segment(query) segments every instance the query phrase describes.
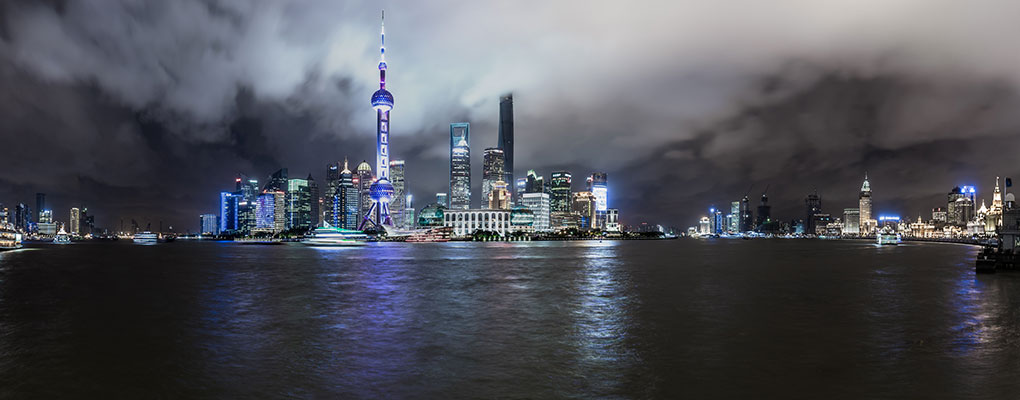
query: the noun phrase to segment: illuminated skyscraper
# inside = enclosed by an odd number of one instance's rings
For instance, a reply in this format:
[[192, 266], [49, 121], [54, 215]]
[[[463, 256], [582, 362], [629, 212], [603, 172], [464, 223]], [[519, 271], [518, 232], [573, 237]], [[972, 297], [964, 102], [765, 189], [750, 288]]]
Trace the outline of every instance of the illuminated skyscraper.
[[877, 227], [872, 212], [872, 193], [868, 177], [866, 172], [859, 196], [859, 232], [863, 235], [870, 235]]
[[[309, 175], [308, 179], [289, 179], [288, 182], [285, 200], [285, 225], [286, 229], [309, 229], [313, 227], [313, 213], [312, 190], [311, 186], [316, 184]], [[317, 210], [317, 200], [314, 206]]]
[[201, 214], [200, 217], [200, 231], [199, 231], [201, 235], [210, 235], [214, 236], [219, 234], [219, 227], [217, 215], [213, 214]]
[[596, 197], [590, 192], [577, 192], [573, 194], [573, 200], [572, 211], [580, 216], [581, 219], [579, 225], [583, 229], [592, 229], [592, 224], [596, 218]]
[[503, 150], [496, 148], [485, 149], [483, 161], [483, 176], [481, 198], [482, 203], [487, 201], [495, 183], [504, 179], [504, 155]]
[[450, 125], [450, 209], [470, 209], [471, 203], [470, 160], [469, 123], [454, 123]]
[[735, 202], [731, 202], [729, 226], [728, 228], [729, 232], [733, 233], [740, 232], [741, 211], [740, 204], [742, 203], [738, 201], [733, 201]]
[[[43, 193], [36, 193], [36, 211], [37, 215], [36, 222], [44, 222], [41, 217], [42, 213], [46, 210], [46, 203], [45, 199], [46, 195]], [[49, 221], [44, 221], [47, 222]]]
[[437, 204], [442, 206], [445, 208], [449, 208], [449, 197], [448, 193], [437, 193], [436, 196], [436, 200]]
[[572, 178], [570, 172], [566, 171], [554, 171], [551, 176], [551, 210], [554, 212], [570, 212], [571, 208], [571, 188]]
[[271, 233], [275, 234], [284, 231], [286, 224], [286, 203], [285, 201], [286, 193], [281, 191], [267, 191], [258, 196], [256, 204], [256, 221], [255, 232]]
[[415, 210], [413, 204], [413, 197], [410, 193], [405, 196], [405, 205], [404, 212], [402, 216], [404, 220], [403, 226], [405, 229], [409, 229], [414, 228], [415, 224]]
[[768, 196], [764, 191], [761, 196], [760, 204], [757, 209], [757, 213], [755, 223], [755, 229], [760, 232], [767, 232], [773, 230], [771, 226], [771, 206], [768, 205]]
[[[376, 226], [385, 225], [392, 225], [389, 206], [393, 196], [394, 188], [390, 182], [389, 163], [390, 151], [389, 153], [390, 135], [389, 124], [390, 118], [389, 114], [394, 105], [394, 99], [392, 95], [386, 88], [386, 75], [387, 65], [385, 61], [385, 45], [384, 12], [381, 27], [381, 36], [380, 59], [378, 66], [380, 74], [380, 89], [373, 94], [371, 102], [377, 116], [377, 153], [376, 166], [378, 175], [376, 181], [369, 183], [369, 199], [371, 203], [365, 213], [360, 228], [370, 223]], [[367, 183], [361, 182], [362, 186]], [[359, 176], [361, 168], [359, 165]]]
[[286, 192], [287, 188], [288, 174], [288, 168], [281, 168], [281, 169], [273, 173], [266, 184], [262, 191], [279, 191]]
[[844, 211], [843, 225], [842, 234], [855, 235], [860, 234], [860, 213], [859, 208], [845, 208]]
[[360, 192], [358, 186], [358, 182], [355, 178], [354, 174], [349, 170], [347, 161], [345, 158], [343, 169], [340, 173], [340, 182], [337, 197], [338, 206], [337, 204], [338, 222], [332, 226], [353, 230], [358, 228], [361, 213], [359, 208]]
[[327, 165], [326, 184], [323, 200], [323, 221], [332, 226], [340, 226], [342, 219], [343, 212], [340, 208], [340, 202], [338, 196], [340, 184], [340, 171], [338, 163], [331, 163]]
[[[515, 182], [514, 175], [514, 132], [513, 109], [513, 97], [511, 93], [500, 97], [500, 105], [498, 135], [498, 142], [497, 147], [503, 151], [504, 155], [504, 174], [503, 181], [512, 184]], [[511, 197], [515, 198], [513, 192], [515, 188], [510, 188], [511, 192]]]
[[[220, 232], [238, 231], [238, 201], [241, 197], [236, 194], [231, 192], [220, 192], [219, 216]], [[73, 231], [77, 233], [78, 225], [77, 218], [78, 212], [78, 208], [73, 208], [71, 226]]]
[[592, 224], [592, 228], [601, 229], [605, 228], [605, 216], [608, 209], [608, 185], [606, 172], [593, 172], [588, 178], [586, 183], [589, 191], [594, 195], [596, 200], [595, 219]]
[[390, 169], [390, 180], [393, 187], [393, 193], [389, 207], [393, 224], [398, 227], [405, 228], [403, 215], [405, 207], [406, 195], [405, 160], [394, 160], [389, 163]]
[[80, 212], [79, 208], [75, 207], [70, 209], [70, 218], [68, 226], [69, 226], [67, 233], [72, 234], [80, 234]]

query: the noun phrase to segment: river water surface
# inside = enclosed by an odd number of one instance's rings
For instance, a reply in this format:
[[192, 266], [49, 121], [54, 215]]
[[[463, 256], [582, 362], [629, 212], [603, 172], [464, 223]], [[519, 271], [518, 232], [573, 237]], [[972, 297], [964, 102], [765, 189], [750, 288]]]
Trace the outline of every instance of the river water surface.
[[376, 243], [360, 248], [323, 249], [298, 245], [260, 246], [188, 241], [147, 246], [121, 242], [39, 246], [0, 254], [0, 398], [80, 397], [163, 398], [537, 398], [1018, 398], [1020, 394], [1020, 274], [980, 275], [973, 273], [974, 247], [945, 244], [913, 244], [879, 247], [867, 242], [778, 239], [495, 243]]

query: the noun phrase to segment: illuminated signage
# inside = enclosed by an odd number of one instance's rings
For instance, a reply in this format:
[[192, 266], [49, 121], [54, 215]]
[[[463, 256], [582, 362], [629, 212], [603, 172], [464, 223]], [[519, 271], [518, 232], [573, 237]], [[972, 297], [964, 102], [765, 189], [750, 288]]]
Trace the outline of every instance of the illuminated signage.
[[608, 188], [600, 186], [596, 186], [591, 189], [596, 199], [596, 211], [605, 211], [609, 208], [607, 206]]

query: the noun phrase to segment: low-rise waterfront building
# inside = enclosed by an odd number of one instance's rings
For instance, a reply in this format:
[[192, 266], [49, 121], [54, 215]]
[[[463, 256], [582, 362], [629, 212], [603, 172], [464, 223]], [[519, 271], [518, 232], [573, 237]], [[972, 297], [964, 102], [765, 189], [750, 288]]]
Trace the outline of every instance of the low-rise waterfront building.
[[511, 224], [511, 212], [506, 210], [492, 210], [488, 209], [472, 210], [459, 210], [452, 209], [444, 211], [443, 222], [443, 226], [453, 228], [454, 235], [459, 236], [466, 236], [474, 234], [477, 231], [483, 231], [496, 233], [501, 237], [513, 232]]

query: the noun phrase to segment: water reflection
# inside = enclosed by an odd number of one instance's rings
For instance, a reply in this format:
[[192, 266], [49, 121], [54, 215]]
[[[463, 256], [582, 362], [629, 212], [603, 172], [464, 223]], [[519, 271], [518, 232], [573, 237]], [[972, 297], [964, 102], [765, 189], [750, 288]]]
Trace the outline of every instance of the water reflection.
[[640, 360], [635, 351], [628, 347], [628, 335], [633, 316], [631, 314], [635, 305], [627, 286], [631, 284], [629, 273], [622, 268], [617, 253], [618, 242], [582, 242], [584, 262], [575, 292], [578, 296], [572, 313], [573, 321], [572, 346], [577, 355], [573, 373], [584, 377], [585, 389], [600, 393], [613, 393], [619, 391], [623, 385], [624, 375], [618, 372], [628, 370]]

